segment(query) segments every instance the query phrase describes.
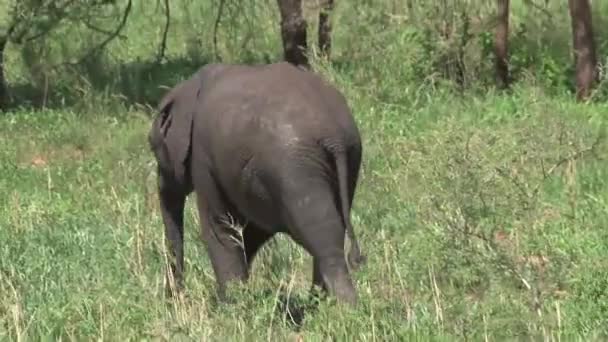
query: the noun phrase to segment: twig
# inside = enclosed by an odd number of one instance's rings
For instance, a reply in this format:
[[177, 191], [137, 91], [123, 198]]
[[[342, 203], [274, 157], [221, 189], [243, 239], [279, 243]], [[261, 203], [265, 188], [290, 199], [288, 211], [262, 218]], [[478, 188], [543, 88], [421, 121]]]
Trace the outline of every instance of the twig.
[[[593, 144], [591, 146], [575, 152], [561, 159], [550, 168], [543, 176], [543, 181], [551, 177], [557, 168], [566, 163], [572, 161], [579, 159], [584, 155], [591, 152], [595, 151], [595, 150], [601, 141], [603, 135], [600, 134]], [[541, 184], [542, 186], [542, 181], [536, 185], [532, 193], [535, 195], [539, 191]]]
[[[527, 290], [531, 291], [533, 288], [530, 283], [517, 269], [517, 268], [510, 259], [501, 252], [499, 247], [496, 242], [484, 235], [473, 231], [464, 227], [462, 227], [448, 218], [445, 212], [439, 203], [439, 202], [433, 199], [432, 201], [436, 209], [436, 211], [442, 214], [444, 220], [451, 229], [478, 239], [484, 243], [494, 255], [502, 261], [498, 263], [498, 266], [513, 275], [524, 285]], [[467, 223], [465, 218], [465, 225]]]
[[543, 8], [537, 4], [532, 0], [524, 0], [525, 3], [538, 10], [547, 16], [547, 17], [552, 18], [552, 16], [551, 12], [544, 8]]
[[[54, 4], [50, 3], [48, 8], [49, 12], [54, 12], [53, 15], [56, 19], [55, 21], [50, 24], [43, 30], [34, 34], [29, 37], [25, 37], [27, 34], [29, 29], [33, 27], [31, 23], [27, 22], [23, 25], [25, 26], [21, 32], [17, 36], [12, 39], [15, 43], [20, 44], [38, 39], [46, 35], [50, 32], [63, 20], [68, 17], [68, 11], [65, 10], [75, 2], [74, 0], [65, 2], [60, 8], [54, 7], [50, 7]], [[38, 16], [43, 7], [46, 7], [41, 4], [33, 10], [30, 20]], [[14, 22], [12, 26], [9, 30], [10, 34], [14, 33], [16, 26], [23, 22]]]
[[431, 264], [428, 268], [429, 274], [429, 278], [433, 295], [433, 298], [435, 306], [435, 316], [436, 322], [442, 326], [444, 321], [443, 316], [443, 312], [441, 304], [441, 297], [440, 299], [441, 294], [437, 283], [434, 270]]
[[[505, 170], [499, 167], [494, 168], [498, 174], [503, 177], [509, 180], [510, 180], [520, 193], [523, 198], [526, 202], [532, 198], [534, 193], [534, 191], [531, 195], [526, 189], [525, 185], [523, 184], [518, 180], [514, 177], [510, 176]], [[527, 204], [526, 207], [527, 209]]]
[[[101, 28], [100, 28], [87, 21], [83, 21], [83, 24], [89, 29], [93, 31], [107, 35], [111, 35], [114, 33]], [[123, 35], [119, 35], [118, 37], [124, 39], [127, 37]]]

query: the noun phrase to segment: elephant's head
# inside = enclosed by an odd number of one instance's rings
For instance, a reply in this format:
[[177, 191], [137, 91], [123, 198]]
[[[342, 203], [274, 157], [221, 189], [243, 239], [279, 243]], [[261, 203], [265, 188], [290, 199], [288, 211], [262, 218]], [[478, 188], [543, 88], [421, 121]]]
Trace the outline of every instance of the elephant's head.
[[156, 157], [160, 171], [167, 175], [171, 175], [174, 180], [181, 184], [187, 183], [186, 177], [187, 171], [187, 161], [190, 153], [192, 124], [197, 96], [199, 89], [199, 83], [192, 79], [183, 82], [174, 88], [165, 95], [158, 106], [159, 114], [154, 121], [148, 136], [150, 146]]

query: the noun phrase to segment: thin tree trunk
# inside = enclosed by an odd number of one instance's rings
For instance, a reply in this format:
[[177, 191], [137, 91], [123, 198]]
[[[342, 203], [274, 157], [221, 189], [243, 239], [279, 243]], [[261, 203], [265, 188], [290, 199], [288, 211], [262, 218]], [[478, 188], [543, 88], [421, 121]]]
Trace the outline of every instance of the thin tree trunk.
[[302, 12], [302, 0], [277, 0], [279, 7], [281, 19], [281, 30], [284, 52], [284, 57], [286, 61], [295, 65], [309, 67], [308, 60], [306, 55], [307, 49], [307, 25]]
[[[171, 20], [171, 16], [170, 9], [169, 0], [164, 0], [165, 13], [165, 24], [162, 36], [161, 42], [156, 60], [156, 63], [160, 63], [165, 57], [166, 48], [167, 44], [167, 38]], [[214, 44], [215, 42], [215, 34], [214, 36]]]
[[334, 4], [334, 0], [326, 0], [327, 2], [323, 5], [319, 14], [319, 19], [318, 38], [319, 48], [324, 58], [329, 58], [331, 53], [331, 24], [329, 16], [330, 12], [333, 10]]
[[465, 50], [466, 46], [471, 39], [470, 24], [470, 18], [468, 10], [468, 6], [464, 5], [460, 14], [462, 22], [462, 32], [460, 36], [460, 42], [457, 48], [457, 52], [456, 59], [455, 63], [456, 81], [462, 91], [466, 85], [467, 79], [466, 71], [465, 56]]
[[594, 83], [598, 77], [596, 56], [592, 25], [591, 7], [588, 0], [569, 0], [569, 5], [571, 18], [573, 41], [574, 56], [576, 69], [576, 91], [578, 100], [584, 100], [588, 98], [591, 92]]
[[495, 35], [495, 68], [497, 85], [501, 88], [507, 88], [509, 85], [508, 51], [509, 20], [509, 0], [497, 0], [497, 23]]
[[5, 49], [7, 42], [7, 36], [0, 36], [0, 111], [5, 109], [8, 104], [8, 88], [4, 73], [4, 55]]

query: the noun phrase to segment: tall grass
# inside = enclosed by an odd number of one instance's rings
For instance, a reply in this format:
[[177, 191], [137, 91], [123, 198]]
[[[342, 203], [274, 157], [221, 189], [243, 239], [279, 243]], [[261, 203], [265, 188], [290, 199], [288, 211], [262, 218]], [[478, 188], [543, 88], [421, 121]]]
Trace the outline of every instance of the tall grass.
[[[152, 107], [165, 90], [209, 60], [217, 60], [211, 41], [216, 2], [171, 1], [172, 21], [166, 61], [154, 64], [162, 27], [162, 8], [137, 2], [122, 39], [115, 40], [98, 60], [77, 68], [60, 68], [48, 74], [36, 74], [31, 67], [37, 63], [56, 64], [87, 49], [84, 28], [65, 26], [34, 47], [9, 49], [9, 81], [14, 85], [49, 83], [44, 108], [21, 106], [0, 117], [0, 336], [1, 340], [82, 339], [310, 340], [501, 339], [592, 340], [607, 338], [608, 316], [608, 176], [605, 103], [576, 104], [568, 88], [569, 32], [566, 8], [550, 3], [551, 25], [541, 11], [513, 1], [513, 59], [518, 79], [510, 93], [498, 93], [491, 88], [491, 59], [483, 54], [487, 42], [487, 15], [493, 8], [473, 1], [447, 2], [450, 7], [402, 1], [336, 2], [333, 63], [314, 59], [315, 68], [344, 92], [360, 127], [364, 143], [363, 170], [351, 217], [369, 261], [354, 277], [361, 300], [358, 308], [346, 309], [323, 301], [316, 310], [307, 296], [312, 273], [310, 256], [288, 238], [280, 237], [265, 247], [255, 265], [250, 283], [231, 292], [235, 303], [219, 306], [215, 299], [214, 276], [200, 237], [196, 210], [189, 200], [186, 218], [186, 257], [188, 297], [167, 301], [163, 298], [164, 236], [155, 191], [155, 167], [146, 143]], [[217, 53], [222, 61], [256, 63], [281, 59], [276, 3], [268, 0], [237, 7], [230, 4], [220, 27]], [[463, 54], [457, 39], [445, 41], [435, 28], [442, 20], [461, 28], [464, 7], [472, 18], [470, 36]], [[453, 75], [453, 57], [464, 57], [464, 85]], [[604, 32], [602, 4], [595, 2], [598, 34]], [[599, 40], [601, 57], [606, 60], [605, 38]], [[24, 101], [33, 93], [13, 89]]]

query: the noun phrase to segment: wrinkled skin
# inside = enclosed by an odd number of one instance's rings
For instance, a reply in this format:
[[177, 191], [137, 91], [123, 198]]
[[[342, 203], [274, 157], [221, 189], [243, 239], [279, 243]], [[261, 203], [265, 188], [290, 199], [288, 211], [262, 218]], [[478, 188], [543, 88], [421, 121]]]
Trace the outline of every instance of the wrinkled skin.
[[[315, 74], [283, 62], [269, 65], [252, 66], [215, 64], [205, 66], [189, 79], [177, 85], [160, 101], [159, 112], [149, 134], [149, 142], [158, 164], [160, 203], [169, 250], [172, 258], [169, 276], [174, 278], [177, 292], [183, 288], [184, 257], [183, 209], [186, 197], [192, 192], [196, 194], [202, 233], [215, 274], [220, 298], [225, 299], [225, 285], [231, 280], [247, 280], [251, 263], [258, 250], [277, 233], [286, 233], [312, 255], [314, 264], [313, 284], [336, 296], [338, 300], [353, 304], [358, 300], [345, 258], [344, 245], [346, 232], [351, 242], [349, 265], [355, 270], [365, 259], [361, 253], [349, 217], [358, 177], [362, 150], [359, 133], [344, 97], [335, 89]], [[244, 226], [243, 235], [244, 252], [235, 231], [228, 224], [235, 219]]]

